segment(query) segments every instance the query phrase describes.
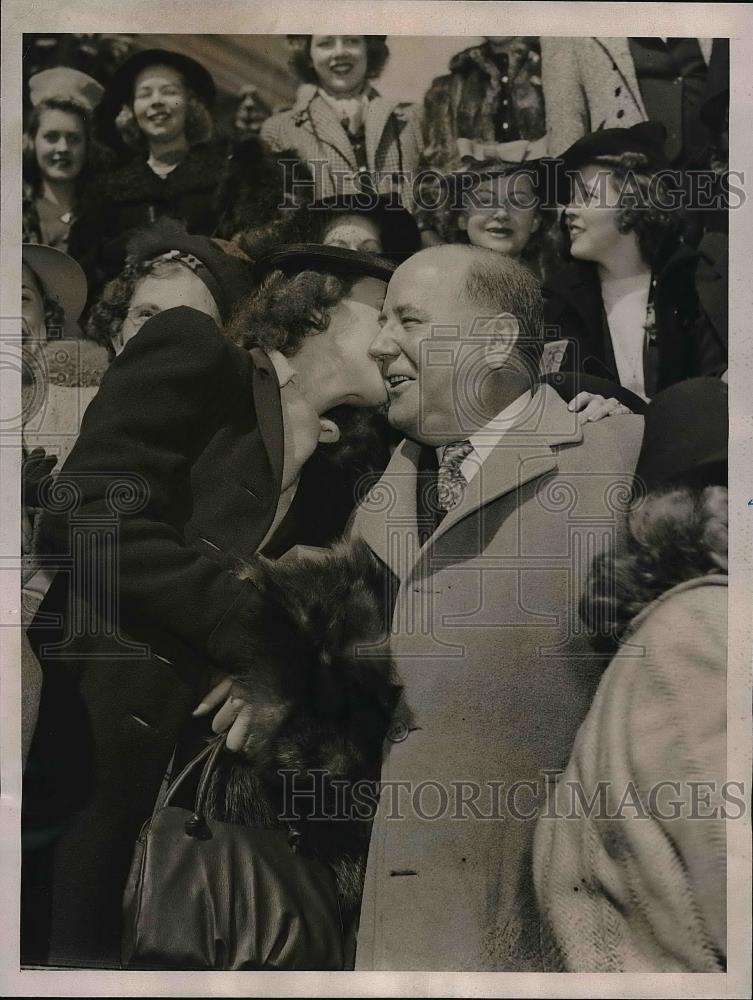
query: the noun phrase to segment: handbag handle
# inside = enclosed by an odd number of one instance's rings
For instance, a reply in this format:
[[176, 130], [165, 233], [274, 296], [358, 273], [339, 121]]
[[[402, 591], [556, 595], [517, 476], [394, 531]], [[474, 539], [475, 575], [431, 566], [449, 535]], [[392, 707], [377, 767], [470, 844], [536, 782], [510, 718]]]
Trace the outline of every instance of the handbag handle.
[[203, 762], [203, 766], [196, 793], [193, 815], [186, 821], [185, 828], [188, 835], [196, 837], [200, 837], [206, 828], [205, 817], [205, 806], [212, 774], [220, 754], [225, 746], [225, 737], [220, 737], [203, 748], [192, 760], [188, 762], [170, 785], [157, 809], [171, 805], [173, 800], [179, 789], [199, 764]]

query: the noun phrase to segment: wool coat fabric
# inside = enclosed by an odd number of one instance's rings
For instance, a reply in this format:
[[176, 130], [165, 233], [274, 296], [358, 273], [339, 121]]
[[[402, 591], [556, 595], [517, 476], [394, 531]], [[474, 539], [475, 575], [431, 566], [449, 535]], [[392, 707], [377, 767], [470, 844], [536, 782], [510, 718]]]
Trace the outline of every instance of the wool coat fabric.
[[[112, 363], [85, 414], [78, 440], [44, 503], [40, 549], [62, 564], [28, 633], [44, 673], [39, 719], [26, 771], [24, 791], [25, 891], [29, 946], [48, 947], [47, 960], [60, 965], [118, 964], [121, 897], [136, 837], [152, 806], [180, 730], [210, 685], [212, 670], [245, 672], [254, 668], [241, 618], [255, 614], [261, 599], [255, 586], [237, 576], [238, 561], [252, 558], [273, 520], [280, 491], [283, 438], [279, 391], [275, 370], [264, 351], [245, 351], [229, 342], [208, 316], [182, 306], [151, 318]], [[295, 501], [265, 551], [272, 554], [301, 513]], [[33, 849], [53, 841], [49, 854]]]
[[422, 448], [410, 440], [399, 446], [381, 480], [359, 507], [351, 528], [390, 569], [398, 584], [392, 622], [392, 651], [403, 694], [385, 745], [381, 796], [371, 838], [355, 968], [359, 970], [538, 970], [544, 966], [530, 869], [535, 807], [546, 769], [565, 766], [577, 728], [587, 711], [604, 661], [592, 653], [577, 619], [577, 602], [591, 557], [622, 532], [625, 506], [642, 435], [643, 417], [632, 415], [582, 425], [550, 386], [540, 386], [522, 420], [503, 437], [466, 488], [464, 496], [422, 547], [418, 540], [416, 484]]
[[[703, 375], [718, 376], [727, 368], [726, 319], [717, 307], [712, 318], [703, 307], [711, 300], [704, 292], [714, 277], [707, 268], [698, 273], [699, 255], [686, 245], [679, 245], [657, 272], [654, 298], [658, 353], [658, 390], [685, 379]], [[572, 261], [549, 275], [543, 287], [545, 324], [557, 333], [557, 338], [569, 341], [561, 366], [562, 370], [578, 371], [620, 382], [610, 338], [607, 331], [602, 298], [596, 267], [592, 262]]]
[[[331, 105], [320, 95], [317, 86], [306, 84], [299, 88], [296, 102], [291, 109], [277, 113], [266, 120], [261, 128], [260, 137], [273, 153], [294, 149], [300, 159], [307, 162], [313, 176], [315, 200], [360, 189], [357, 181], [358, 165], [350, 140]], [[367, 169], [375, 174], [376, 186], [381, 191], [390, 191], [393, 186], [391, 174], [405, 172], [409, 178], [404, 190], [404, 205], [411, 207], [411, 183], [423, 144], [421, 125], [421, 106], [402, 104], [382, 98], [372, 87], [364, 124]]]
[[[726, 778], [726, 705], [727, 577], [715, 575], [680, 583], [644, 609], [635, 619], [619, 651], [604, 674], [588, 714], [579, 731], [569, 763], [552, 792], [552, 806], [539, 821], [535, 837], [534, 878], [548, 938], [547, 969], [582, 972], [723, 972], [726, 967], [726, 838], [724, 808], [733, 816], [739, 807], [725, 802], [721, 790]], [[597, 804], [591, 813], [573, 797], [572, 787], [580, 787], [585, 801]], [[692, 782], [705, 786], [699, 798]]]
[[[550, 155], [559, 156], [583, 135], [606, 128], [629, 127], [648, 119], [627, 37], [601, 38], [596, 37], [566, 38], [541, 36], [542, 78], [547, 120], [548, 150]], [[698, 41], [707, 64], [710, 57], [712, 40], [703, 38]]]

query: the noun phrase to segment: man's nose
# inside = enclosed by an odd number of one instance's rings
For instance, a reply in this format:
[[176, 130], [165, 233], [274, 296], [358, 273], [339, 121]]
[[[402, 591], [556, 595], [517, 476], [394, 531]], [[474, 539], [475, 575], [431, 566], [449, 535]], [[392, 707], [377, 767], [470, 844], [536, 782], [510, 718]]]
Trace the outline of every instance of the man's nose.
[[401, 352], [399, 346], [389, 331], [388, 327], [384, 326], [371, 343], [368, 350], [369, 355], [374, 359], [378, 361], [386, 358], [395, 357]]
[[57, 152], [64, 152], [68, 150], [69, 144], [67, 137], [61, 135], [56, 141], [53, 148]]

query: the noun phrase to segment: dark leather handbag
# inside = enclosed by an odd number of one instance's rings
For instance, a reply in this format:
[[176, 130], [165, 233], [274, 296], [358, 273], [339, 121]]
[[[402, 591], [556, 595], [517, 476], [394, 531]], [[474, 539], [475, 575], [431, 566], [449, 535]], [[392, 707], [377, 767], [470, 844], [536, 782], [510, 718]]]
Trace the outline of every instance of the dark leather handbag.
[[[138, 840], [124, 897], [123, 966], [134, 969], [341, 970], [344, 966], [344, 938], [332, 869], [295, 851], [295, 839], [284, 830], [252, 828], [206, 818], [205, 807], [211, 774], [225, 741], [221, 740], [209, 746], [189, 763], [158, 799], [155, 809]], [[197, 766], [203, 762], [193, 811], [172, 804], [177, 792]]]

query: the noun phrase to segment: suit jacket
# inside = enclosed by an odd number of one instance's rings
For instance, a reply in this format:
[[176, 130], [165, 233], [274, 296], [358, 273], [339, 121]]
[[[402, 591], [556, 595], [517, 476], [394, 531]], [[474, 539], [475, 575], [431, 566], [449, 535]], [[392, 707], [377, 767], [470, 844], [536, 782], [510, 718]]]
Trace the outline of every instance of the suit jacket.
[[[332, 108], [313, 85], [302, 85], [293, 108], [271, 116], [261, 127], [260, 137], [273, 152], [294, 149], [301, 160], [308, 161], [313, 174], [316, 199], [359, 189], [352, 176], [358, 172], [358, 165], [348, 136]], [[408, 208], [410, 200], [410, 180], [415, 170], [423, 144], [420, 121], [421, 109], [419, 105], [405, 105], [385, 99], [372, 89], [364, 124], [367, 167], [380, 175], [378, 190], [389, 191], [392, 186], [389, 174], [402, 171], [410, 175], [404, 202]], [[336, 179], [334, 173], [338, 171], [350, 176]]]
[[[627, 37], [603, 38], [592, 37], [562, 38], [541, 36], [542, 78], [548, 130], [550, 155], [559, 156], [583, 135], [606, 128], [629, 127], [648, 119]], [[698, 39], [707, 64], [710, 58], [712, 39]]]
[[[620, 532], [642, 433], [643, 418], [633, 415], [582, 425], [549, 385], [538, 390], [523, 422], [503, 438], [468, 485], [459, 506], [448, 514], [424, 546], [419, 547], [416, 520], [416, 474], [421, 448], [407, 440], [396, 451], [384, 475], [356, 513], [353, 529], [388, 567], [398, 583], [391, 638], [393, 656], [404, 691], [386, 746], [381, 798], [372, 833], [359, 932], [356, 968], [364, 970], [534, 970], [543, 967], [531, 874], [531, 849], [537, 785], [523, 787], [508, 804], [504, 792], [515, 781], [542, 783], [542, 769], [564, 767], [578, 726], [587, 711], [603, 661], [593, 655], [577, 617], [577, 603], [591, 558]], [[479, 788], [474, 807], [461, 804]], [[511, 819], [516, 810], [528, 819]]]
[[[257, 589], [232, 572], [238, 560], [252, 556], [271, 524], [279, 498], [283, 437], [278, 382], [271, 362], [263, 351], [246, 352], [226, 340], [209, 317], [182, 306], [153, 317], [112, 363], [85, 415], [77, 443], [47, 496], [41, 549], [61, 565], [28, 634], [44, 670], [42, 701], [24, 787], [24, 825], [28, 846], [67, 825], [47, 874], [28, 875], [27, 889], [34, 887], [37, 938], [51, 938], [50, 962], [64, 964], [113, 963], [119, 956], [121, 895], [138, 829], [149, 814], [179, 732], [208, 686], [211, 668], [243, 669], [244, 651], [238, 616], [258, 606]], [[294, 503], [278, 532], [296, 515]]]

